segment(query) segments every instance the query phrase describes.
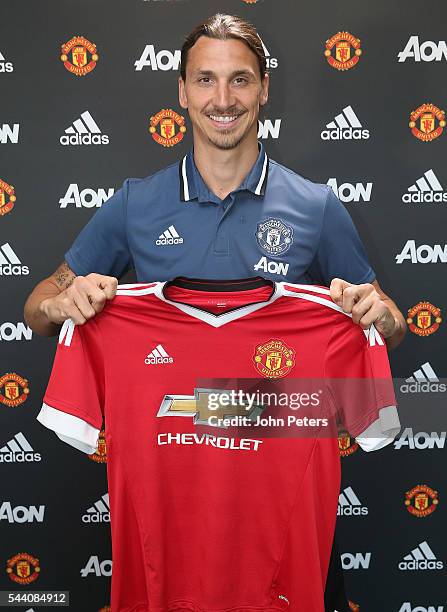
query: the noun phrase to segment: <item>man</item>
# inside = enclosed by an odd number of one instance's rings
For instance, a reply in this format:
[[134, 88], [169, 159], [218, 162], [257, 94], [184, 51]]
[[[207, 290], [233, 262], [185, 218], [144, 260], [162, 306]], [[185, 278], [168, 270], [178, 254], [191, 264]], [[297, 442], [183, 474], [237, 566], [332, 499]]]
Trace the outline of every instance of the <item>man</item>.
[[[91, 220], [77, 238], [56, 272], [36, 286], [25, 305], [25, 320], [35, 332], [42, 335], [56, 335], [62, 322], [70, 317], [76, 324], [82, 324], [102, 310], [106, 301], [115, 295], [117, 280], [133, 266], [139, 281], [161, 280], [182, 274], [191, 276], [223, 279], [252, 276], [259, 273], [272, 279], [330, 285], [332, 298], [365, 329], [374, 322], [391, 349], [400, 343], [406, 331], [405, 321], [394, 302], [381, 290], [349, 215], [328, 187], [311, 183], [271, 160], [256, 141], [259, 110], [268, 100], [269, 80], [262, 44], [254, 28], [237, 17], [217, 14], [197, 27], [187, 38], [182, 50], [179, 104], [188, 111], [193, 128], [194, 148], [181, 162], [143, 180], [130, 179]], [[162, 233], [172, 225], [180, 238], [176, 244], [164, 244]]]
[[130, 179], [94, 216], [79, 235], [54, 274], [38, 284], [25, 304], [25, 319], [35, 333], [54, 336], [68, 317], [80, 326], [101, 311], [106, 301], [115, 297], [118, 278], [133, 267], [140, 282], [169, 279], [181, 275], [199, 278], [234, 279], [260, 274], [272, 280], [330, 285], [331, 297], [365, 329], [373, 323], [386, 339], [389, 349], [402, 342], [406, 327], [404, 318], [392, 300], [381, 290], [350, 217], [328, 186], [314, 184], [268, 158], [262, 145], [257, 142], [258, 115], [268, 99], [269, 81], [262, 44], [254, 28], [237, 17], [217, 14], [196, 28], [187, 38], [182, 50], [179, 101], [182, 108], [187, 109], [193, 129], [194, 149], [181, 161], [143, 180]]

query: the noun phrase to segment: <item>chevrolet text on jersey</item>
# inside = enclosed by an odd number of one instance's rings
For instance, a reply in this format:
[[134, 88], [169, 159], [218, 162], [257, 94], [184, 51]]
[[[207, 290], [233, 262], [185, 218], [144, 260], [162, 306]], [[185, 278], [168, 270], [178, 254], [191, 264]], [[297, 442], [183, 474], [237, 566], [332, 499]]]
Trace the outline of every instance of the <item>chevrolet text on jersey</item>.
[[423, 61], [424, 62], [439, 61], [447, 59], [447, 48], [446, 41], [440, 41], [437, 43], [433, 41], [426, 41], [422, 43], [419, 42], [419, 36], [413, 34], [409, 39], [404, 49], [398, 53], [398, 62], [404, 62], [410, 58], [417, 62]]

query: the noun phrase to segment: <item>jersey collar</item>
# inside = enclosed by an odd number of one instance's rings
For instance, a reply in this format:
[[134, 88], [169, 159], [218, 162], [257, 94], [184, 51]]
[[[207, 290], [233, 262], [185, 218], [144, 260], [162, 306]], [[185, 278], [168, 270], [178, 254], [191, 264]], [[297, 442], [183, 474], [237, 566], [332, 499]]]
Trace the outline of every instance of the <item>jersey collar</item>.
[[[180, 201], [187, 202], [196, 199], [200, 202], [211, 201], [220, 201], [215, 195], [211, 193], [196, 167], [192, 148], [188, 154], [179, 162], [180, 192]], [[258, 196], [264, 196], [268, 177], [268, 157], [262, 143], [258, 141], [259, 152], [257, 160], [244, 180], [241, 184], [235, 191], [240, 191], [247, 190]]]
[[247, 315], [271, 304], [283, 295], [283, 283], [275, 282], [272, 294], [268, 300], [247, 305], [230, 311], [225, 313], [215, 314], [205, 311], [191, 305], [169, 300], [164, 294], [163, 289], [168, 281], [157, 283], [153, 290], [154, 295], [163, 301], [173, 306], [192, 317], [200, 320], [216, 328], [220, 327], [235, 320], [239, 319]]

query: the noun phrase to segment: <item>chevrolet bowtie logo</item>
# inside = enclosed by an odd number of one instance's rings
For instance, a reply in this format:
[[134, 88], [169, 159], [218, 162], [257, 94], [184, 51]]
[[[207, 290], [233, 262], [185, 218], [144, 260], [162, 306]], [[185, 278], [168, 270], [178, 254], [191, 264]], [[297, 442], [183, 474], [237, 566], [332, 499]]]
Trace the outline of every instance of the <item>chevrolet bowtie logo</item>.
[[[248, 403], [240, 400], [237, 396], [231, 396], [232, 392], [229, 390], [207, 389], [194, 389], [194, 395], [165, 395], [162, 401], [158, 412], [157, 417], [173, 416], [186, 417], [192, 417], [194, 425], [212, 425], [217, 427], [216, 422], [217, 419], [226, 419], [236, 416], [244, 417], [248, 420], [254, 422], [264, 409], [262, 405], [254, 404], [250, 407]], [[212, 419], [210, 422], [210, 417], [218, 417]], [[223, 424], [221, 427], [226, 428]]]

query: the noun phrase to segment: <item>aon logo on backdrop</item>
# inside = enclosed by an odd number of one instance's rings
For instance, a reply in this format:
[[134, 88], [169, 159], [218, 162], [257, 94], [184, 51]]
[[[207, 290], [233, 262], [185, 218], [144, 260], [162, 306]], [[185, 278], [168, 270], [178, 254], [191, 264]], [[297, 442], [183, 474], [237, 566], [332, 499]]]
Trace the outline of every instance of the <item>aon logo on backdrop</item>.
[[84, 207], [88, 208], [97, 207], [101, 207], [103, 203], [107, 201], [114, 193], [114, 188], [110, 188], [106, 189], [100, 188], [96, 190], [90, 188], [86, 188], [80, 191], [77, 184], [70, 184], [64, 196], [59, 200], [60, 208], [65, 208], [70, 204], [74, 204], [77, 208]]
[[440, 61], [443, 59], [447, 59], [447, 48], [446, 41], [440, 41], [437, 43], [433, 41], [426, 41], [422, 43], [419, 42], [419, 38], [417, 35], [410, 37], [403, 51], [398, 53], [398, 61], [403, 62], [412, 57], [416, 62], [425, 61], [423, 62]]

